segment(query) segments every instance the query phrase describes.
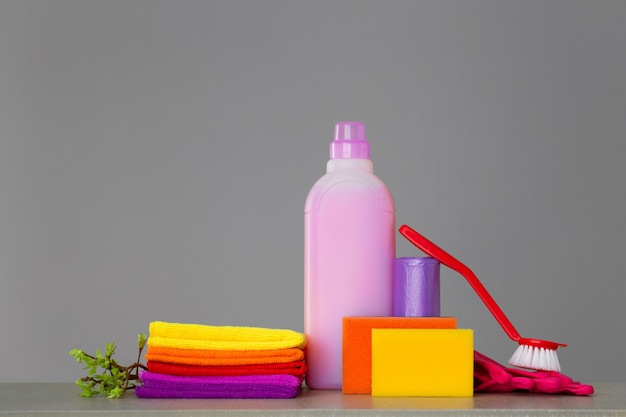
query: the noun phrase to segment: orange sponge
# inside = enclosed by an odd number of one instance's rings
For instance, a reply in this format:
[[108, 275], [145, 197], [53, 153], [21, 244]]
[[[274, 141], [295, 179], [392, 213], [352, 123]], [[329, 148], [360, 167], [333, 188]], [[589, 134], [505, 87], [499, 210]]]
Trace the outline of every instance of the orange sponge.
[[473, 334], [472, 329], [372, 329], [372, 396], [412, 396], [435, 397], [473, 397], [473, 369], [474, 365]]
[[400, 328], [417, 329], [435, 328], [444, 329], [456, 329], [458, 320], [454, 317], [343, 317], [342, 354], [342, 393], [347, 394], [370, 394], [372, 386], [372, 329], [382, 329], [387, 328], [396, 329]]

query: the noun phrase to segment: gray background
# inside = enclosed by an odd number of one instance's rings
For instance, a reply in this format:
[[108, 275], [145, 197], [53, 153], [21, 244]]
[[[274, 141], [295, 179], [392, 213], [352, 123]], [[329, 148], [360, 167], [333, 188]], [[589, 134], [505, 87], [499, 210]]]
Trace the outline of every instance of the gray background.
[[[155, 320], [303, 329], [303, 205], [309, 188], [324, 171], [335, 121], [360, 120], [366, 123], [376, 173], [387, 183], [397, 202], [397, 225], [407, 222], [470, 266], [524, 336], [570, 343], [558, 353], [565, 373], [584, 382], [625, 381], [625, 305], [626, 55], [626, 2], [620, 1], [161, 1], [15, 1], [0, 1], [0, 381], [72, 381], [84, 373], [66, 352], [76, 346], [92, 352], [107, 341], [117, 342], [120, 362], [134, 360], [136, 335]], [[446, 268], [442, 272], [442, 314], [457, 316], [461, 327], [474, 328], [476, 349], [505, 364], [515, 348], [463, 279]], [[397, 256], [421, 254], [398, 235]]]

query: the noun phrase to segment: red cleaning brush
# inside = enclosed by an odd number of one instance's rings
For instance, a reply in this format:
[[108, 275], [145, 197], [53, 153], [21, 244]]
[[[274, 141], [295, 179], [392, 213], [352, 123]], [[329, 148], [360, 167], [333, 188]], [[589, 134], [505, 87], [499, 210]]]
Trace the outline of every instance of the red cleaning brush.
[[509, 364], [519, 367], [547, 371], [561, 371], [556, 351], [560, 346], [565, 348], [566, 344], [536, 339], [522, 338], [518, 332], [482, 284], [470, 269], [452, 256], [407, 225], [402, 225], [398, 231], [412, 243], [428, 255], [438, 260], [443, 264], [460, 273], [468, 282], [478, 295], [508, 336], [520, 345], [509, 360]]

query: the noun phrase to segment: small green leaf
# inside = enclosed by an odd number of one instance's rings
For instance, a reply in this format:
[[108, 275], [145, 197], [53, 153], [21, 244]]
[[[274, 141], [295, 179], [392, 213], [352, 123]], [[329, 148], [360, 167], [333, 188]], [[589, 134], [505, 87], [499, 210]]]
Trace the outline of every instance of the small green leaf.
[[117, 388], [113, 388], [109, 393], [107, 397], [108, 399], [112, 399], [119, 398], [124, 394], [124, 390], [120, 387], [115, 387]]
[[83, 387], [81, 394], [81, 397], [88, 398], [92, 397], [94, 394], [90, 389]]
[[109, 357], [110, 357], [115, 353], [116, 347], [115, 343], [106, 342], [106, 356]]
[[69, 354], [70, 355], [75, 358], [77, 362], [81, 362], [83, 361], [85, 357], [85, 353], [81, 350], [77, 349], [73, 349], [68, 352]]
[[138, 343], [138, 347], [140, 350], [144, 348], [147, 341], [147, 338], [145, 334], [139, 332], [137, 342]]
[[76, 380], [75, 382], [81, 389], [81, 396], [84, 397], [89, 398], [87, 397], [92, 397], [96, 392], [92, 390], [91, 385], [82, 380]]

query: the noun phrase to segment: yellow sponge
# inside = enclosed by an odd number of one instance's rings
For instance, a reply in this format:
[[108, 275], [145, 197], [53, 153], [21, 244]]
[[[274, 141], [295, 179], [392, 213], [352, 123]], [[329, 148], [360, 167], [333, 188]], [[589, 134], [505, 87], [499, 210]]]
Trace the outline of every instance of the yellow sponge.
[[473, 331], [469, 329], [372, 329], [372, 396], [461, 397], [473, 397], [473, 370], [474, 365], [473, 346]]
[[370, 394], [372, 383], [371, 375], [372, 355], [372, 345], [371, 336], [373, 328], [441, 328], [456, 329], [458, 320], [454, 317], [371, 317], [361, 316], [359, 317], [344, 317], [342, 327], [342, 393], [347, 394]]

